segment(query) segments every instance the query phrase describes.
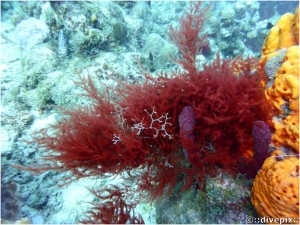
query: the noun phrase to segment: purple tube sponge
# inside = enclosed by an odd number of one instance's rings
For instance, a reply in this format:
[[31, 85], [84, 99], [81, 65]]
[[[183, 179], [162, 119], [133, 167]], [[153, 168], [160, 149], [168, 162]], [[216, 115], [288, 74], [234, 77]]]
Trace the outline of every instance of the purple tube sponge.
[[194, 136], [195, 120], [195, 116], [193, 108], [190, 106], [185, 106], [181, 111], [178, 119], [179, 123], [180, 131], [180, 136], [183, 149], [185, 155], [188, 160], [191, 161], [191, 157], [194, 146]]
[[262, 166], [262, 165], [267, 157], [269, 156], [269, 145], [271, 141], [271, 133], [268, 126], [265, 122], [261, 121], [256, 121], [253, 126], [252, 133], [252, 135], [254, 143], [254, 158], [258, 171]]
[[238, 169], [241, 174], [245, 174], [248, 179], [253, 179], [262, 166], [266, 158], [269, 157], [269, 145], [271, 141], [271, 133], [268, 126], [265, 122], [261, 121], [255, 121], [253, 125], [252, 132], [252, 136], [254, 144], [254, 152], [253, 163], [250, 164], [243, 167], [243, 166]]
[[193, 141], [194, 143], [194, 136], [195, 120], [195, 116], [193, 108], [190, 106], [185, 106], [180, 113], [179, 118], [180, 135], [182, 135], [186, 138], [190, 139], [192, 143]]

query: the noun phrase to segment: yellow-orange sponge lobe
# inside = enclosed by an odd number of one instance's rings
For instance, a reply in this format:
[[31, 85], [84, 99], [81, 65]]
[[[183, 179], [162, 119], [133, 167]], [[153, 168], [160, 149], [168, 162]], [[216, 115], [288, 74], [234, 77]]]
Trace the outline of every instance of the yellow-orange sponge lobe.
[[287, 13], [281, 16], [277, 22], [270, 30], [268, 35], [265, 40], [264, 44], [262, 48], [262, 57], [270, 58], [274, 56], [274, 53], [278, 50], [286, 48], [290, 48], [288, 47], [296, 45], [299, 43], [299, 18], [298, 7], [295, 12], [295, 15], [291, 13]]
[[277, 26], [273, 26], [270, 30], [268, 35], [262, 48], [262, 51], [263, 55], [267, 55], [274, 52], [279, 49], [280, 43], [280, 28]]
[[292, 46], [288, 48], [286, 53], [286, 57], [285, 57], [282, 65], [277, 72], [277, 76], [281, 74], [281, 75], [288, 74], [292, 74], [298, 77], [299, 71], [299, 47], [297, 44], [296, 46]]
[[266, 90], [266, 99], [274, 99], [274, 106], [282, 113], [285, 104], [289, 104], [291, 110], [299, 111], [299, 52], [299, 46], [292, 46], [287, 49], [286, 55], [281, 66], [278, 70], [274, 77], [275, 77], [274, 84]]
[[280, 49], [289, 47], [297, 44], [294, 33], [295, 20], [295, 16], [294, 15], [290, 13], [285, 13], [287, 14], [282, 15], [278, 21], [277, 20], [276, 26], [278, 26], [279, 27], [281, 31], [280, 48]]
[[297, 43], [299, 44], [299, 6], [298, 6], [295, 11], [295, 28], [294, 32]]
[[[286, 156], [281, 150], [275, 150], [269, 158], [266, 159], [261, 169], [255, 177], [251, 193], [251, 201], [260, 217], [279, 218], [295, 218], [299, 223], [299, 159], [295, 156]], [[292, 223], [296, 223], [294, 219]]]
[[274, 126], [275, 130], [275, 132], [272, 137], [272, 139], [274, 143], [277, 147], [284, 146], [288, 146], [292, 148], [298, 153], [299, 151], [299, 113], [294, 113], [289, 115], [284, 119], [273, 119]]

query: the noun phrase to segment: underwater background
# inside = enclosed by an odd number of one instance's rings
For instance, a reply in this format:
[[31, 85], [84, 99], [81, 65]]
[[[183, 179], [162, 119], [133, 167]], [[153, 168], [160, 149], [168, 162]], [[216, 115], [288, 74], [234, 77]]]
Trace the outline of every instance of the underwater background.
[[[123, 177], [117, 174], [112, 178], [99, 177], [74, 179], [68, 185], [58, 186], [71, 173], [52, 170], [32, 175], [32, 172], [15, 168], [11, 165], [33, 166], [42, 164], [41, 157], [45, 156], [38, 151], [38, 145], [32, 137], [40, 130], [51, 124], [60, 123], [63, 116], [60, 108], [69, 109], [84, 107], [90, 104], [90, 100], [80, 86], [76, 85], [74, 81], [80, 82], [76, 70], [84, 77], [91, 76], [96, 88], [102, 91], [109, 85], [118, 87], [121, 80], [134, 85], [146, 82], [141, 65], [155, 79], [162, 72], [181, 71], [181, 66], [169, 57], [180, 58], [180, 52], [170, 37], [170, 26], [177, 27], [179, 19], [189, 6], [189, 2], [180, 1], [6, 1], [1, 1], [1, 160], [1, 223], [18, 222], [40, 224], [68, 224], [77, 223], [85, 217], [84, 213], [92, 207], [91, 202], [98, 202], [97, 198], [88, 189], [105, 188], [123, 182]], [[182, 193], [180, 189], [181, 184], [177, 184], [170, 195], [152, 200], [145, 195], [134, 208], [134, 215], [141, 215], [145, 223], [247, 223], [247, 217], [258, 217], [250, 201], [250, 193], [253, 180], [248, 180], [243, 175], [234, 176], [223, 172], [214, 177], [207, 177], [205, 190], [193, 187]], [[260, 58], [264, 40], [281, 15], [288, 12], [294, 13], [299, 1], [237, 1], [233, 2], [221, 1], [213, 1], [206, 12], [206, 19], [201, 34], [207, 33], [207, 44], [201, 47], [200, 52], [196, 57], [198, 70], [215, 59], [218, 51], [221, 59], [229, 59], [239, 56]], [[203, 4], [208, 7], [208, 1]], [[116, 144], [119, 139], [115, 137]]]

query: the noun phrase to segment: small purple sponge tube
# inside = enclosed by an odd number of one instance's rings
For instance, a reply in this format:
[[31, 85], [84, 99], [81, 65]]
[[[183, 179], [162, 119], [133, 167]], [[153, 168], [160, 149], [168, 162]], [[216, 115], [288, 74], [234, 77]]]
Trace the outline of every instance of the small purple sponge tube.
[[256, 121], [253, 126], [252, 133], [252, 135], [254, 143], [254, 159], [256, 164], [256, 168], [259, 170], [262, 166], [265, 160], [269, 155], [269, 145], [271, 141], [271, 133], [268, 126], [265, 122], [261, 121]]
[[180, 135], [182, 138], [183, 151], [186, 158], [188, 159], [189, 157], [189, 152], [191, 152], [192, 151], [191, 146], [193, 146], [194, 142], [194, 136], [195, 120], [195, 116], [193, 108], [190, 106], [185, 106], [180, 113], [178, 120], [179, 122], [180, 131]]
[[195, 120], [195, 116], [193, 108], [190, 106], [185, 106], [180, 113], [179, 117], [178, 121], [179, 119], [180, 134], [194, 142], [194, 136]]

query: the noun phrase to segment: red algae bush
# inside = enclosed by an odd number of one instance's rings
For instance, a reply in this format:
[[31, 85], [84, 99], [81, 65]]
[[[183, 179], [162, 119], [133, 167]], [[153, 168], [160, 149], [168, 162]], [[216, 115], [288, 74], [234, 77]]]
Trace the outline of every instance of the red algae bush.
[[[179, 29], [171, 28], [171, 39], [175, 42], [182, 55], [182, 59], [174, 60], [183, 66], [185, 72], [162, 73], [155, 76], [145, 73], [145, 83], [131, 84], [121, 80], [116, 87], [108, 87], [105, 92], [99, 92], [89, 76], [86, 80], [78, 73], [80, 81], [75, 83], [83, 88], [92, 100], [91, 105], [63, 111], [66, 117], [56, 125], [51, 126], [51, 135], [45, 128], [36, 139], [40, 147], [44, 149], [49, 164], [36, 167], [27, 167], [27, 169], [39, 172], [52, 169], [72, 172], [70, 178], [65, 180], [66, 183], [84, 177], [104, 177], [122, 174], [127, 180], [135, 180], [139, 191], [149, 193], [152, 199], [159, 198], [165, 193], [170, 194], [177, 182], [183, 182], [183, 191], [189, 189], [193, 184], [203, 188], [206, 176], [216, 176], [218, 171], [222, 170], [231, 174], [236, 174], [241, 170], [246, 170], [253, 159], [249, 155], [253, 149], [252, 130], [254, 122], [258, 120], [269, 122], [270, 118], [268, 111], [269, 106], [264, 97], [264, 93], [260, 85], [262, 78], [256, 66], [257, 60], [253, 59], [244, 60], [240, 57], [233, 60], [221, 60], [218, 55], [213, 63], [204, 65], [202, 70], [196, 69], [196, 55], [200, 47], [206, 44], [205, 36], [198, 36], [205, 22], [205, 14], [207, 10], [201, 8], [202, 2], [190, 5], [190, 9], [181, 19]], [[134, 223], [143, 222], [141, 218], [135, 217], [131, 220], [127, 220], [134, 205], [128, 205], [121, 199], [123, 191], [115, 187], [110, 192], [111, 199], [105, 197], [106, 203], [94, 207], [94, 211], [89, 212], [89, 219], [82, 221], [90, 223], [124, 222], [129, 221]], [[181, 134], [178, 119], [182, 109], [187, 106], [191, 107], [194, 112], [195, 125], [193, 129], [193, 141]], [[101, 199], [100, 195], [94, 190], [93, 193]], [[126, 207], [126, 212], [119, 209]], [[103, 218], [111, 218], [110, 222]]]

